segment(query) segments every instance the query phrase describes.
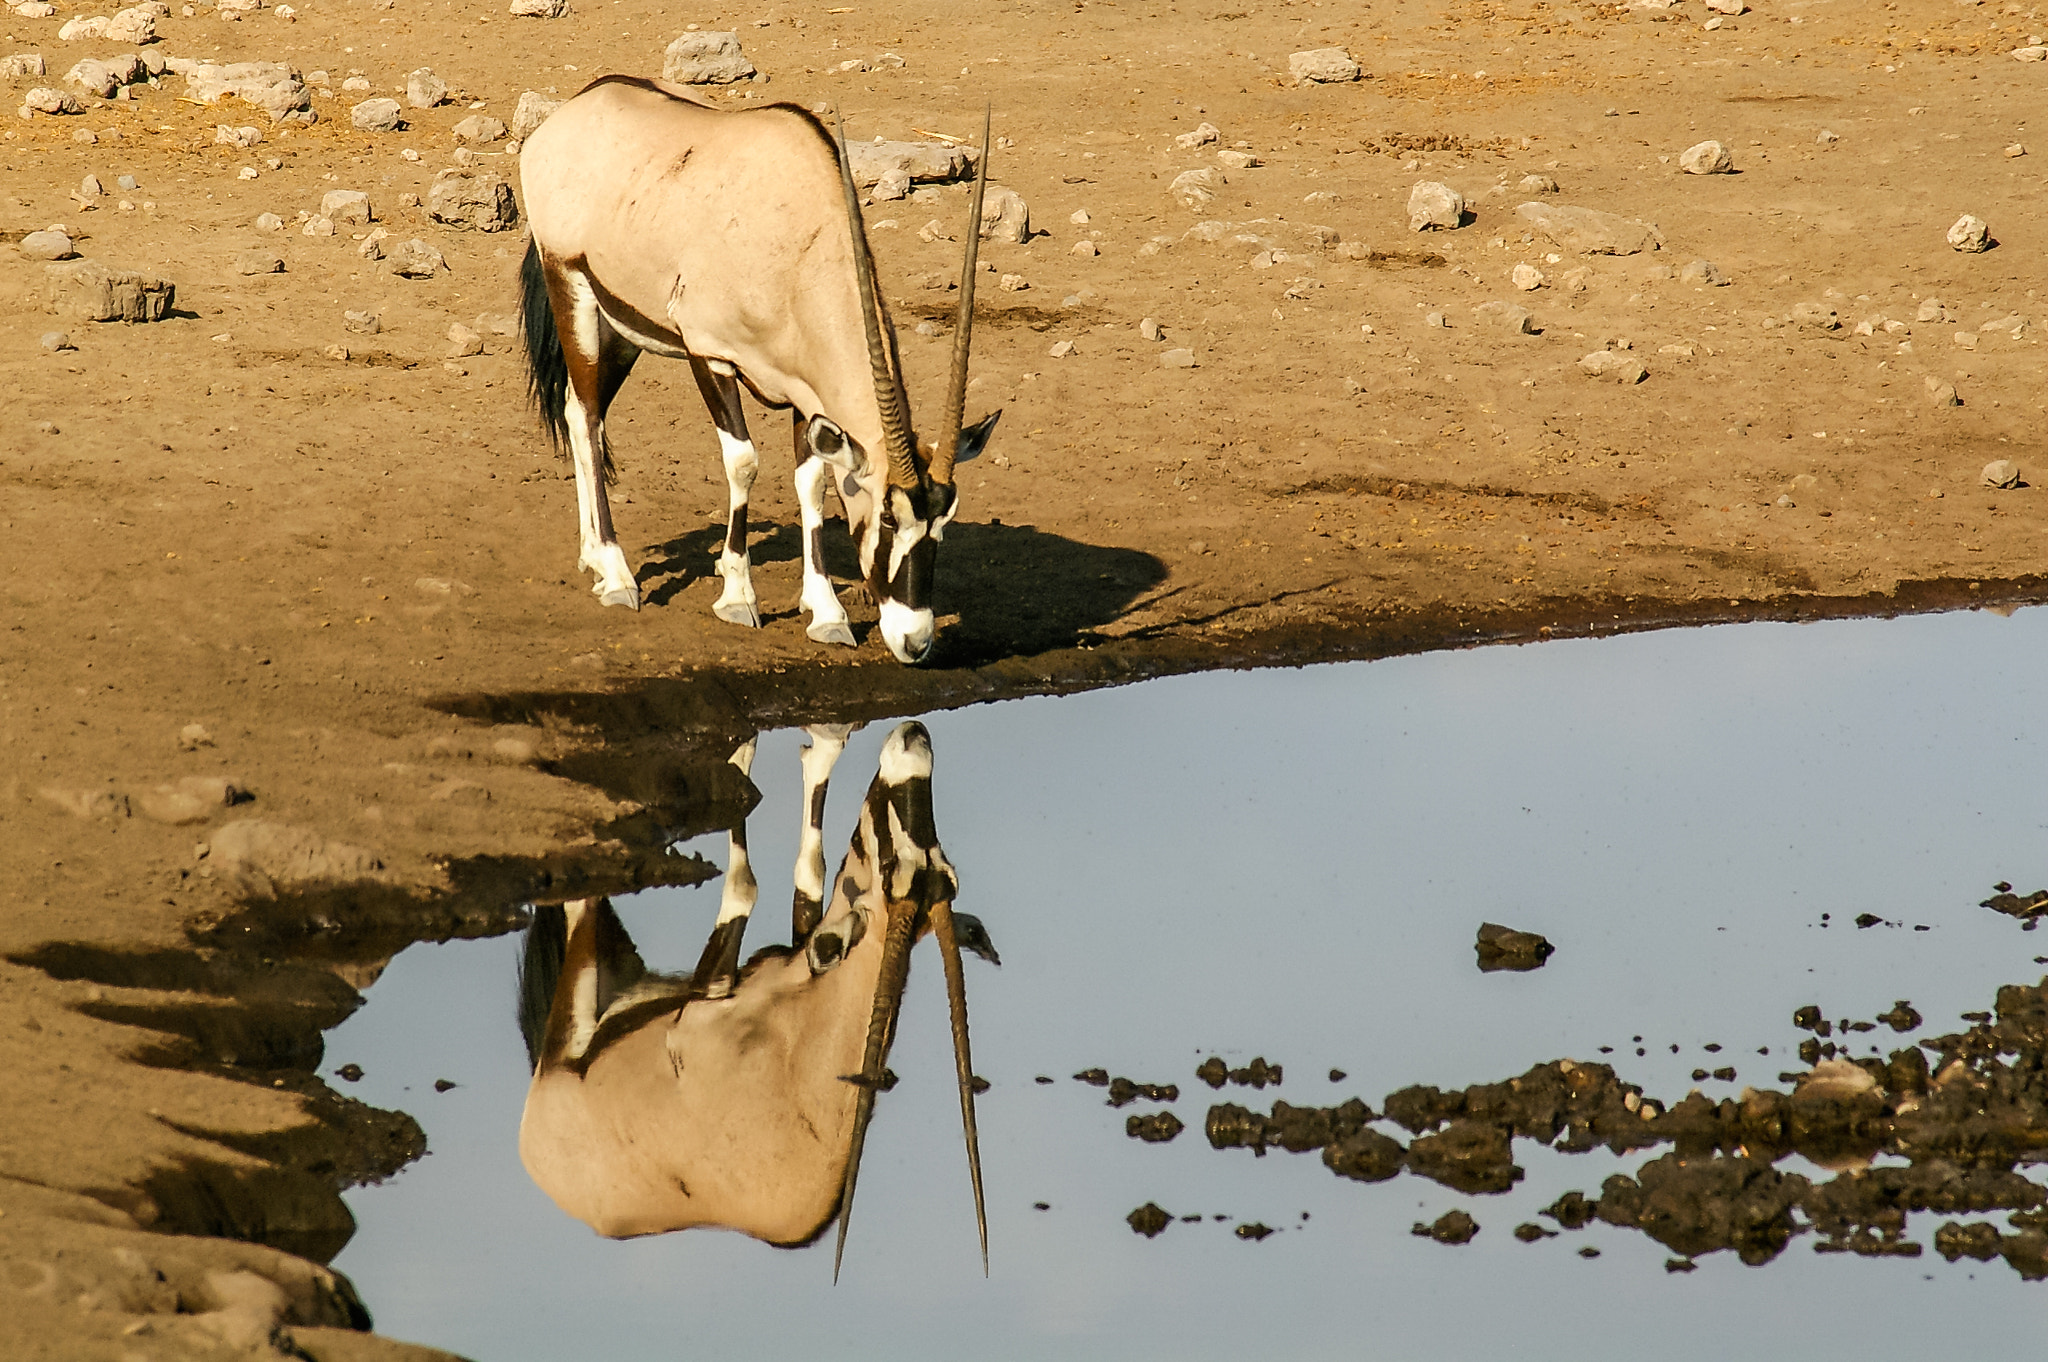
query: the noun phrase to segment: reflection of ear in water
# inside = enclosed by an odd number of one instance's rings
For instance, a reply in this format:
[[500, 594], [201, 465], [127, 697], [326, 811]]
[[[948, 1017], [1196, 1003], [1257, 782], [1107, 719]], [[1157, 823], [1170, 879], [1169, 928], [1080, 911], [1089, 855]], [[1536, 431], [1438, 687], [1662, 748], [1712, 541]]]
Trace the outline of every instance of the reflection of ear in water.
[[[607, 899], [536, 907], [521, 974], [521, 1019], [534, 1072], [521, 1125], [520, 1148], [529, 1175], [563, 1210], [612, 1238], [718, 1225], [785, 1247], [810, 1243], [838, 1216], [842, 1249], [864, 1138], [893, 1038], [914, 940], [936, 927], [946, 961], [965, 1125], [979, 1219], [980, 1187], [964, 997], [951, 907], [958, 881], [938, 844], [931, 800], [931, 750], [923, 726], [906, 722], [889, 735], [839, 874], [821, 903], [823, 787], [851, 729], [815, 729], [805, 760], [804, 828], [793, 908], [794, 946], [764, 948], [738, 970], [739, 946], [758, 891], [745, 867], [744, 829], [737, 829], [721, 915], [693, 975], [648, 972]], [[994, 957], [981, 924], [964, 918], [959, 934], [977, 954]]]

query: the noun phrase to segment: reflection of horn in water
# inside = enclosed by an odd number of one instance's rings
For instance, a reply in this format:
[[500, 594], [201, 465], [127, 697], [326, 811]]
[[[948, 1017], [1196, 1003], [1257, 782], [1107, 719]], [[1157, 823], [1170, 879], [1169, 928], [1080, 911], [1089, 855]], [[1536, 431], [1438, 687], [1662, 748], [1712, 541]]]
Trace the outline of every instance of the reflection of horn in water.
[[914, 910], [896, 911], [892, 904], [883, 948], [884, 954], [868, 1028], [861, 1070], [852, 1078], [857, 1088], [857, 1105], [840, 1202], [834, 1260], [835, 1284], [840, 1272], [867, 1129], [872, 1117], [877, 1089], [883, 1081], [882, 1066], [891, 1044], [908, 972], [909, 951], [914, 929]]
[[985, 1203], [978, 1148], [978, 1130], [975, 1111], [975, 1082], [972, 1067], [964, 976], [950, 900], [934, 904], [931, 917], [941, 950], [946, 979], [951, 1028], [962, 1115], [963, 1133], [969, 1161], [984, 1274], [988, 1275], [988, 1251]]

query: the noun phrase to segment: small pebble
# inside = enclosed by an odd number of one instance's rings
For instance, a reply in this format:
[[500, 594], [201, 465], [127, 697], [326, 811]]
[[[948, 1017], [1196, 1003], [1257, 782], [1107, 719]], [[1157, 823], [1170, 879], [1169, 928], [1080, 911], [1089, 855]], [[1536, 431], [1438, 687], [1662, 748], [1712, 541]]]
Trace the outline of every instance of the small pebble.
[[1138, 330], [1142, 338], [1148, 341], [1160, 341], [1163, 336], [1163, 329], [1157, 319], [1150, 317], [1142, 318], [1138, 325]]
[[1199, 366], [1192, 348], [1171, 348], [1160, 355], [1160, 362], [1163, 367], [1176, 368], [1193, 368]]

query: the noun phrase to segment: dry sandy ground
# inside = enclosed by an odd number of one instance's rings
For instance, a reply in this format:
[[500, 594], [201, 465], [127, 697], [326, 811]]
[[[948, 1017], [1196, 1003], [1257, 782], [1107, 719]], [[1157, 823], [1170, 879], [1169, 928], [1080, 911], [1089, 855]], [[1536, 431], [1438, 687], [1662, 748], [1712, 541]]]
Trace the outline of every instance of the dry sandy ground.
[[[309, 0], [226, 23], [209, 8], [159, 22], [160, 50], [328, 72], [310, 130], [181, 100], [181, 79], [72, 117], [4, 121], [0, 232], [69, 224], [91, 258], [175, 281], [178, 314], [151, 326], [69, 324], [40, 311], [43, 266], [0, 244], [0, 526], [6, 530], [0, 690], [0, 1302], [7, 1356], [183, 1357], [291, 1335], [317, 1358], [379, 1355], [345, 1287], [313, 1265], [348, 1233], [334, 1186], [404, 1159], [410, 1122], [341, 1104], [314, 1075], [318, 1035], [407, 939], [495, 927], [520, 895], [645, 882], [664, 836], [743, 801], [675, 737], [828, 713], [881, 713], [1196, 667], [1341, 656], [1693, 619], [1913, 608], [2031, 598], [2045, 511], [2037, 489], [1981, 487], [1985, 463], [2039, 452], [2047, 146], [2036, 147], [2048, 65], [2013, 58], [2048, 22], [2020, 5], [1772, 0], [1710, 32], [1700, 0], [1662, 10], [1514, 3], [1017, 2], [957, 15], [892, 2], [687, 12], [638, 0], [584, 0], [558, 21], [510, 18], [494, 0]], [[945, 544], [940, 665], [907, 673], [879, 645], [830, 652], [803, 640], [781, 421], [763, 417], [756, 555], [768, 626], [749, 633], [712, 620], [709, 560], [724, 499], [711, 428], [680, 366], [643, 363], [614, 412], [620, 531], [650, 602], [638, 615], [599, 609], [575, 571], [573, 494], [530, 423], [509, 338], [450, 362], [446, 328], [510, 311], [519, 236], [447, 229], [398, 199], [427, 192], [473, 102], [507, 121], [522, 90], [569, 94], [600, 71], [651, 73], [686, 22], [735, 30], [769, 80], [708, 96], [834, 105], [855, 137], [966, 133], [993, 102], [998, 179], [1029, 199], [1038, 237], [985, 255], [1029, 289], [985, 292], [971, 408], [1005, 407], [991, 456], [965, 470], [963, 518]], [[946, 342], [906, 333], [950, 304], [924, 277], [951, 268], [962, 187], [868, 213], [918, 395], [934, 390]], [[260, 212], [293, 220], [335, 187], [367, 190], [381, 225], [444, 250], [449, 272], [411, 282], [358, 257], [355, 239], [257, 231]], [[1663, 250], [1581, 258], [1524, 229], [1525, 175], [1557, 182], [1547, 199], [1655, 223]], [[387, 95], [426, 64], [464, 96], [387, 135], [351, 131], [349, 74]], [[50, 84], [110, 44], [58, 40], [54, 18], [0, 17], [5, 52], [43, 52]], [[1420, 179], [1461, 190], [1473, 219], [1457, 231], [1410, 232], [1405, 205]], [[1167, 190], [1222, 149], [1256, 155], [1199, 214]], [[190, 776], [231, 777], [254, 802], [180, 812], [157, 788]], [[1340, 44], [1367, 79], [1297, 88], [1287, 54]], [[1650, 376], [1632, 387], [1582, 376], [1580, 357], [1623, 338]], [[1710, 137], [1733, 150], [1735, 175], [1681, 174], [1678, 153]], [[370, 887], [264, 906], [263, 889], [341, 874]], [[1966, 211], [1989, 221], [1995, 250], [1958, 254], [1943, 234]], [[1513, 334], [1472, 312], [1494, 299], [1528, 307], [1541, 334]], [[231, 262], [258, 246], [285, 258], [285, 273], [243, 278]], [[264, 125], [260, 147], [215, 146], [217, 123]], [[1732, 282], [1697, 288], [1676, 275], [1703, 258]], [[1248, 224], [1211, 243], [1185, 236], [1202, 219]], [[1836, 330], [1788, 320], [1802, 303], [1837, 314]], [[381, 335], [345, 331], [355, 309], [381, 311]], [[1526, 262], [1549, 282], [1522, 293], [1508, 275]], [[1954, 384], [1963, 405], [1934, 405], [1927, 381]], [[78, 348], [52, 354], [38, 337], [62, 326]], [[1219, 145], [1175, 148], [1205, 121]], [[72, 198], [89, 171], [110, 193]]]

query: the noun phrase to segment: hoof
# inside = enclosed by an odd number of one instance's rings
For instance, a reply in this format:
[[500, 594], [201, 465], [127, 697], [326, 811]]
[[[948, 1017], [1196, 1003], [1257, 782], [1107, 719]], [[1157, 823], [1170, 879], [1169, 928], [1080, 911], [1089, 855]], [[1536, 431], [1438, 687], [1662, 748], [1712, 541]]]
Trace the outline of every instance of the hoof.
[[856, 646], [856, 641], [848, 624], [843, 621], [815, 621], [806, 628], [807, 636], [816, 642], [849, 646]]
[[640, 604], [640, 595], [636, 587], [616, 588], [602, 591], [600, 595], [601, 605], [608, 607], [621, 606], [637, 612]]
[[727, 622], [757, 629], [762, 623], [756, 606], [745, 602], [720, 602], [714, 606], [714, 612], [717, 617]]

